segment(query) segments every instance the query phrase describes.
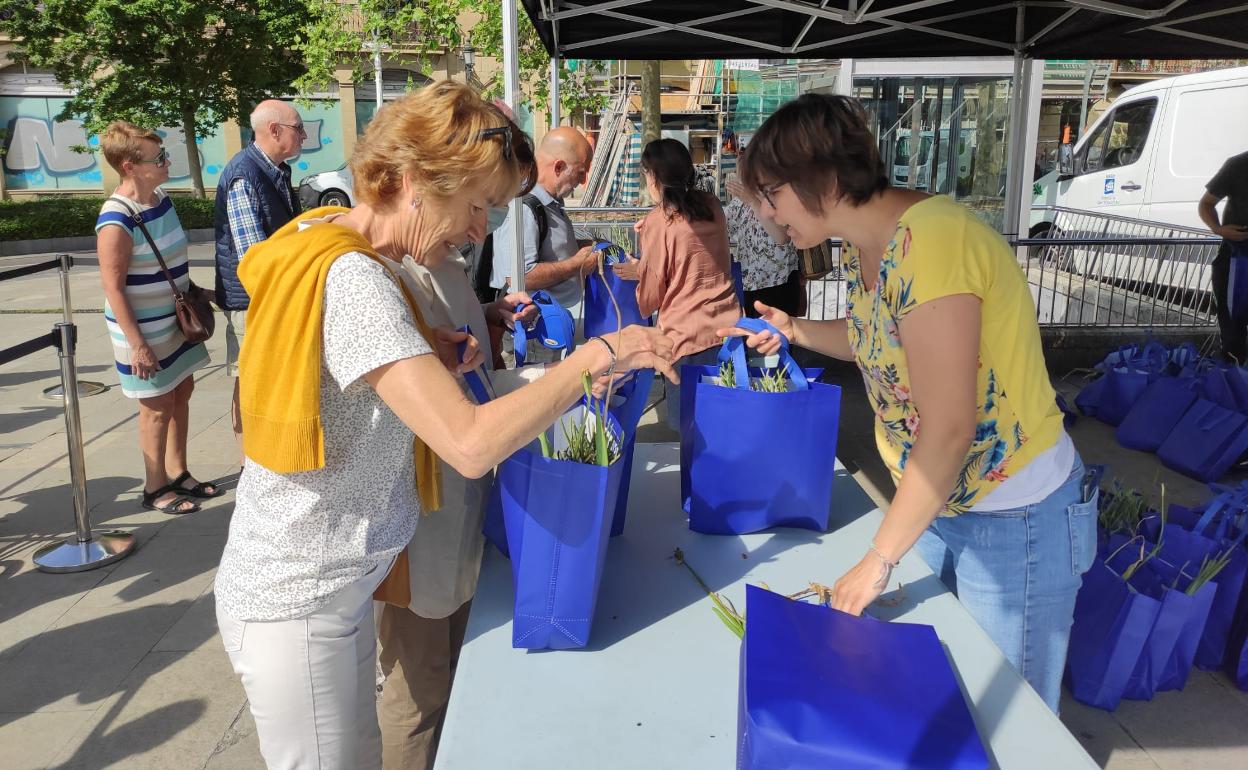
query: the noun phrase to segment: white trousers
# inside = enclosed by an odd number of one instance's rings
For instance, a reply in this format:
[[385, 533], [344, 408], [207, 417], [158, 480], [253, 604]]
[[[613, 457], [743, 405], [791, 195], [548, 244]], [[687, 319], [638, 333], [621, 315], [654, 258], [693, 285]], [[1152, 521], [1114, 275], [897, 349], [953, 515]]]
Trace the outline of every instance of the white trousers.
[[376, 645], [372, 593], [388, 572], [380, 566], [342, 591], [321, 609], [303, 618], [271, 622], [245, 622], [232, 618], [218, 607], [217, 616], [220, 632], [234, 671], [242, 680], [256, 725], [262, 755], [269, 770], [375, 770], [381, 766], [381, 740], [376, 707]]

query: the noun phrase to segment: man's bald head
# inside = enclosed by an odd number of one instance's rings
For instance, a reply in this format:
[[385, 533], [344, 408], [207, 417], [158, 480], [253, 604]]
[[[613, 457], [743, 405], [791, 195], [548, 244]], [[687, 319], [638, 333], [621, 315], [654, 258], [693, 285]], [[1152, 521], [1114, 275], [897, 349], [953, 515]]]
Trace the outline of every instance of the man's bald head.
[[278, 163], [297, 156], [305, 137], [302, 118], [292, 105], [278, 100], [271, 99], [260, 102], [251, 113], [250, 123], [254, 133], [256, 144], [269, 158]]
[[568, 126], [561, 126], [547, 131], [537, 149], [538, 182], [552, 196], [562, 199], [586, 179], [592, 159], [592, 148], [583, 134], [575, 128]]

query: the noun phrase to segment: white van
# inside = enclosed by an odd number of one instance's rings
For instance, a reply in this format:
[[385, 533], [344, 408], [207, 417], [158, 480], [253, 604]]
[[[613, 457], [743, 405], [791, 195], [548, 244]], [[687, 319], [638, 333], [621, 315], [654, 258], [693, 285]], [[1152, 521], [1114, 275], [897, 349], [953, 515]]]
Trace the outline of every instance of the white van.
[[[1204, 229], [1196, 210], [1206, 186], [1227, 158], [1248, 151], [1248, 66], [1163, 79], [1128, 89], [1074, 146], [1073, 153], [1065, 154], [1054, 184], [1049, 178], [1041, 179], [1035, 202], [1149, 221]], [[1044, 222], [1033, 221], [1033, 235], [1046, 228]]]

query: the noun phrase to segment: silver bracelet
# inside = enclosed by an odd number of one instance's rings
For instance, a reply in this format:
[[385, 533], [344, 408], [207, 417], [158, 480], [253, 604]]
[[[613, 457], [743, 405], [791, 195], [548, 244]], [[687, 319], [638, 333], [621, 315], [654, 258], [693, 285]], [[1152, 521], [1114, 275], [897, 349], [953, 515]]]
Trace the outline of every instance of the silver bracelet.
[[875, 584], [876, 587], [882, 590], [887, 588], [892, 572], [899, 562], [891, 562], [872, 542], [869, 547], [869, 552], [873, 553], [880, 559], [881, 563], [880, 575]]
[[889, 569], [893, 569], [899, 566], [899, 562], [891, 562], [878, 548], [874, 542], [871, 542], [869, 546], [869, 551], [875, 553]]
[[612, 374], [615, 369], [617, 361], [617, 355], [610, 343], [600, 336], [594, 336], [589, 339], [589, 341], [596, 341], [605, 346], [611, 358], [611, 362], [607, 370], [608, 374]]

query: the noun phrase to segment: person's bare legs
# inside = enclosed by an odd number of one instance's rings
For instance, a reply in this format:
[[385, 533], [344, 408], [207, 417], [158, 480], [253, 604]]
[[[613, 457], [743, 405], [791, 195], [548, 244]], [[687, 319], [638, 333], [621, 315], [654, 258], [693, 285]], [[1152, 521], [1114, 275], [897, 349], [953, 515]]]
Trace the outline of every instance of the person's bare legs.
[[[144, 463], [145, 474], [144, 493], [150, 493], [167, 486], [169, 478], [166, 472], [166, 455], [171, 421], [176, 410], [177, 394], [175, 390], [160, 396], [139, 399], [139, 441]], [[176, 492], [170, 491], [154, 499], [152, 503], [158, 507], [166, 505], [179, 496]], [[188, 501], [179, 507], [188, 511], [194, 509], [194, 503]]]
[[[194, 390], [194, 376], [189, 376], [173, 391], [176, 398], [172, 416], [167, 434], [167, 440], [165, 456], [165, 465], [168, 481], [165, 483], [172, 483], [185, 473], [189, 472], [187, 456], [189, 429], [189, 402]], [[185, 493], [195, 487], [199, 480], [191, 476], [179, 483], [178, 490]], [[211, 494], [216, 491], [216, 485], [208, 481], [205, 491]]]
[[166, 437], [166, 447], [164, 459], [167, 479], [167, 483], [171, 482], [187, 470], [187, 459], [186, 455], [189, 427], [189, 400], [194, 388], [193, 376], [187, 376], [173, 392], [174, 404]]

